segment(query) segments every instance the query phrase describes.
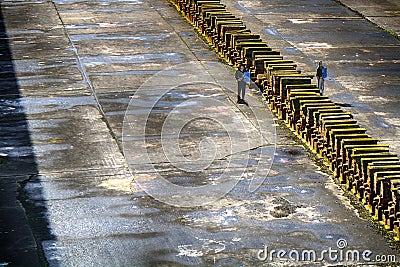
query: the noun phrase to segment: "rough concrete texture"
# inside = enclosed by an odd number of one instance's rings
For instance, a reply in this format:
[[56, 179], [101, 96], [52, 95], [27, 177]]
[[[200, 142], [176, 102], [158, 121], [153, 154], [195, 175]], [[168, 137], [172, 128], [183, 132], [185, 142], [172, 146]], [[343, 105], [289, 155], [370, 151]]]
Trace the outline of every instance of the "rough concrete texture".
[[[394, 151], [400, 154], [399, 137], [398, 104], [399, 98], [398, 89], [400, 82], [398, 78], [399, 70], [399, 40], [341, 4], [335, 1], [306, 1], [296, 5], [289, 1], [268, 1], [268, 5], [261, 1], [222, 1], [236, 15], [241, 17], [249, 28], [256, 32], [261, 34], [263, 39], [267, 40], [270, 46], [281, 50], [285, 56], [299, 63], [299, 68], [306, 72], [314, 73], [317, 66], [318, 61], [322, 60], [328, 71], [325, 94], [351, 112], [362, 126], [366, 127], [370, 133], [391, 146]], [[366, 15], [375, 11], [381, 15], [379, 25], [385, 26], [384, 22], [391, 25], [391, 30], [397, 32], [399, 19], [397, 15], [385, 16], [389, 10], [395, 12], [400, 6], [392, 1], [364, 1], [364, 5], [357, 5], [358, 1], [351, 1], [350, 8], [359, 9], [361, 13]], [[350, 1], [340, 1], [346, 4]]]
[[[257, 253], [266, 245], [271, 249], [312, 249], [318, 252], [328, 248], [337, 249], [337, 239], [345, 239], [349, 245], [345, 249], [371, 250], [373, 254], [398, 255], [388, 241], [370, 221], [361, 218], [329, 176], [323, 173], [310, 156], [285, 128], [275, 125], [269, 112], [255, 90], [248, 95], [249, 107], [236, 105], [233, 70], [220, 62], [177, 11], [164, 0], [90, 1], [60, 0], [56, 1], [2, 1], [1, 7], [7, 34], [1, 47], [9, 54], [2, 59], [2, 72], [9, 78], [2, 81], [1, 153], [6, 154], [7, 161], [0, 165], [2, 197], [0, 209], [1, 248], [0, 265], [39, 266], [46, 262], [51, 266], [257, 266], [268, 264], [257, 259]], [[250, 29], [260, 33], [271, 45], [300, 63], [303, 70], [314, 71], [315, 62], [322, 59], [328, 67], [330, 76], [326, 92], [334, 100], [345, 104], [372, 133], [398, 149], [397, 98], [399, 41], [334, 1], [303, 1], [301, 7], [291, 1], [224, 1], [229, 9], [244, 20]], [[221, 173], [237, 179], [237, 185], [219, 201], [196, 207], [173, 207], [152, 198], [134, 180], [160, 175], [177, 185], [192, 186], [223, 183]], [[201, 172], [184, 171], [179, 158], [167, 158], [176, 154], [159, 149], [167, 135], [162, 137], [162, 127], [172, 110], [179, 114], [215, 115], [215, 120], [209, 121], [204, 117], [182, 125], [178, 142], [179, 153], [199, 164]], [[255, 172], [259, 172], [265, 180], [254, 193], [248, 190]], [[145, 136], [135, 134], [148, 110], [153, 105], [145, 129]], [[197, 159], [214, 152], [218, 155], [206, 169]], [[242, 148], [231, 151], [232, 141], [239, 141], [246, 135]], [[297, 262], [298, 265], [322, 265], [339, 262], [326, 261], [315, 263]], [[122, 153], [123, 141], [131, 148]], [[202, 102], [207, 97], [219, 102]], [[135, 155], [136, 148], [147, 153]], [[159, 100], [160, 90], [168, 89]], [[214, 142], [215, 150], [204, 140]], [[123, 129], [125, 113], [128, 120]], [[210, 106], [198, 105], [199, 101]], [[275, 264], [291, 264], [286, 261]]]
[[381, 1], [373, 0], [363, 1], [357, 0], [355, 1], [341, 0], [336, 2], [338, 2], [349, 8], [353, 11], [359, 14], [378, 26], [387, 31], [395, 35], [399, 36], [400, 32], [400, 10], [398, 2], [393, 0]]

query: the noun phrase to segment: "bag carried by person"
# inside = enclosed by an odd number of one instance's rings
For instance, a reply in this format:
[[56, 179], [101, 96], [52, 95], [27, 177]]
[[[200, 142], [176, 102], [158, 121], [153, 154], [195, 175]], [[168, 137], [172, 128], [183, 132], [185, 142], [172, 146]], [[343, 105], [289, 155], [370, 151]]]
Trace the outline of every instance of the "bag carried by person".
[[247, 83], [250, 83], [250, 74], [251, 73], [247, 72], [242, 73], [244, 74], [244, 78], [243, 81]]
[[327, 68], [326, 67], [322, 67], [322, 78], [326, 79], [328, 76]]

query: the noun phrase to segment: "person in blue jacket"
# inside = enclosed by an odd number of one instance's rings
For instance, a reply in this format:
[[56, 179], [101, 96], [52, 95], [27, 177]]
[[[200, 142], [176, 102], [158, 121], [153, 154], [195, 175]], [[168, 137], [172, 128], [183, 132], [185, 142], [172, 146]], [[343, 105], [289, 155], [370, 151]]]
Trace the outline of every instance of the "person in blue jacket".
[[245, 96], [246, 86], [250, 81], [250, 77], [249, 72], [247, 72], [244, 65], [240, 65], [239, 69], [235, 72], [235, 79], [236, 79], [238, 83], [238, 87], [237, 102], [239, 104], [246, 104], [247, 106], [247, 102], [244, 100]]
[[322, 96], [324, 93], [324, 79], [327, 78], [327, 68], [322, 65], [322, 61], [319, 61], [319, 65], [318, 66], [316, 75], [318, 82], [318, 87], [320, 90]]

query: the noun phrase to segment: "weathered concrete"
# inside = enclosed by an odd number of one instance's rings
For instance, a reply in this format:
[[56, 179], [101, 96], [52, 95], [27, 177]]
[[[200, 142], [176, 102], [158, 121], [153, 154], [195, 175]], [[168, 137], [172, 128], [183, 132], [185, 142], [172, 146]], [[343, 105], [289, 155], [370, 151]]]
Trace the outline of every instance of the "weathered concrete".
[[[23, 121], [29, 128], [19, 140], [31, 140], [27, 147], [33, 149], [36, 164], [12, 152], [27, 146], [16, 142], [8, 152], [12, 160], [0, 166], [5, 169], [2, 181], [12, 181], [13, 186], [1, 187], [15, 197], [15, 182], [29, 174], [30, 180], [23, 184], [27, 198], [35, 205], [40, 206], [48, 224], [36, 229], [36, 240], [25, 243], [33, 254], [38, 243], [42, 246], [46, 260], [51, 266], [175, 266], [186, 265], [255, 266], [265, 264], [257, 259], [257, 251], [267, 245], [271, 249], [335, 249], [338, 238], [347, 239], [350, 249], [370, 250], [377, 254], [398, 254], [370, 222], [359, 218], [358, 214], [327, 175], [323, 174], [300, 144], [292, 140], [288, 131], [278, 126], [276, 139], [267, 139], [275, 130], [269, 118], [269, 113], [255, 91], [251, 93], [255, 98], [249, 97], [250, 107], [235, 106], [235, 85], [230, 68], [222, 64], [177, 12], [164, 0], [133, 1], [53, 1], [1, 2], [10, 40], [16, 76], [19, 82], [17, 107], [27, 117]], [[189, 174], [174, 166], [180, 162], [168, 162], [159, 149], [163, 112], [169, 111], [190, 98], [212, 96], [230, 107], [225, 110], [212, 105], [221, 120], [234, 112], [238, 120], [246, 125], [250, 147], [240, 152], [238, 159], [249, 157], [249, 162], [235, 161], [235, 167], [227, 170], [232, 176], [244, 173], [237, 186], [219, 201], [196, 208], [177, 208], [161, 203], [148, 196], [133, 180], [121, 151], [122, 125], [128, 104], [132, 100], [129, 111], [140, 116], [140, 112], [154, 103], [160, 84], [149, 84], [160, 70], [192, 61], [201, 71], [177, 79], [177, 72], [167, 72], [167, 81], [181, 83], [190, 77], [189, 81], [208, 80], [220, 85], [207, 88], [187, 85], [164, 96], [149, 120], [147, 150], [152, 157], [155, 168], [150, 174], [161, 174], [177, 184], [194, 186], [216, 182], [230, 159], [221, 155], [211, 168], [200, 175]], [[264, 4], [252, 15], [252, 8], [257, 7], [257, 1], [240, 2], [247, 9], [237, 9], [233, 2], [226, 3], [253, 29], [259, 29], [274, 45], [304, 63], [304, 68], [313, 70], [313, 55], [321, 56], [319, 49], [294, 43], [295, 49], [279, 36], [271, 37], [267, 33], [290, 31], [292, 38], [317, 38], [312, 34], [299, 34], [295, 23], [282, 21], [279, 9], [273, 8], [263, 15]], [[228, 141], [218, 124], [208, 124], [206, 130], [200, 119], [182, 131], [189, 137], [182, 140], [182, 151], [190, 158], [199, 157], [195, 148], [206, 134], [216, 134], [213, 140], [224, 149]], [[257, 166], [261, 156], [267, 162], [273, 157], [274, 164], [266, 180], [255, 193], [248, 192], [251, 176], [258, 167], [262, 173], [268, 173], [270, 165]], [[350, 73], [334, 60], [338, 55], [331, 54], [328, 64], [333, 79], [326, 92], [333, 96], [335, 85], [341, 90], [352, 90], [338, 84], [336, 73]], [[375, 28], [375, 35], [365, 35], [365, 44], [357, 45], [357, 51], [367, 44], [376, 42], [375, 53], [382, 54], [397, 49], [394, 42], [384, 51], [377, 45], [381, 33], [390, 42], [396, 41]], [[333, 2], [329, 2], [334, 12], [330, 15], [335, 23], [342, 24], [343, 11], [353, 14]], [[8, 254], [8, 258], [0, 258], [0, 262], [23, 265], [26, 258]], [[264, 114], [268, 132], [262, 132], [255, 123]], [[359, 18], [348, 20], [363, 25], [366, 31], [372, 26]], [[130, 160], [131, 168], [141, 170], [141, 155], [137, 155], [135, 167]], [[200, 112], [197, 106], [188, 106], [186, 112]], [[14, 127], [8, 127], [5, 136], [12, 136]], [[348, 44], [335, 52], [351, 51]], [[293, 16], [293, 2], [285, 7]], [[269, 25], [288, 25], [284, 29]], [[260, 21], [268, 18], [268, 27]], [[143, 94], [133, 95], [141, 87]], [[31, 236], [21, 231], [19, 237]], [[282, 3], [274, 2], [276, 6], [283, 8]]]
[[355, 12], [361, 15], [373, 23], [386, 30], [398, 36], [400, 35], [400, 7], [398, 2], [393, 0], [380, 1], [376, 0], [370, 0], [366, 1], [356, 0], [352, 1], [346, 0], [341, 0], [337, 2], [339, 2], [351, 9]]
[[[399, 53], [399, 40], [389, 33], [382, 30], [349, 9], [339, 4], [335, 1], [306, 1], [297, 6], [289, 1], [268, 1], [268, 5], [261, 1], [223, 1], [232, 12], [243, 19], [247, 26], [257, 33], [260, 33], [263, 39], [268, 40], [271, 47], [281, 50], [284, 55], [299, 63], [299, 68], [305, 72], [315, 73], [318, 61], [322, 60], [328, 68], [328, 78], [325, 93], [334, 101], [340, 103], [353, 114], [363, 127], [367, 127], [368, 131], [390, 145], [396, 152], [400, 153], [399, 137], [398, 104], [399, 99], [398, 88], [400, 84], [399, 79], [398, 57]], [[359, 6], [357, 1], [340, 1], [357, 10], [360, 6], [360, 12], [366, 15], [375, 12], [381, 15], [379, 24], [385, 26], [384, 22], [391, 25], [395, 31], [400, 19], [395, 15], [400, 6], [396, 1], [364, 1], [363, 5]], [[385, 17], [390, 10], [394, 11], [394, 15]]]
[[25, 184], [32, 175], [37, 174], [37, 167], [32, 149], [32, 143], [28, 128], [26, 116], [23, 109], [19, 103], [20, 95], [18, 84], [15, 74], [9, 40], [5, 30], [3, 15], [0, 9], [0, 67], [1, 71], [0, 88], [1, 95], [0, 102], [0, 169], [0, 189], [1, 193], [0, 204], [0, 239], [1, 263], [8, 262], [16, 262], [17, 257], [19, 265], [28, 265], [37, 266], [40, 262], [38, 251], [40, 251], [35, 240], [31, 225], [30, 214], [26, 212], [22, 204], [16, 198], [19, 193], [19, 183]]

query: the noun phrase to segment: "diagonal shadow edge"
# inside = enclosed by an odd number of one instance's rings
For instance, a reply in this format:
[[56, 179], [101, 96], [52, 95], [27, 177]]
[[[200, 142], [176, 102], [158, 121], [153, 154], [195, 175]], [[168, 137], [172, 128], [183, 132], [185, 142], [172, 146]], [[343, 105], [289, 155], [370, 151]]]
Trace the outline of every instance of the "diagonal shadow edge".
[[[46, 260], [40, 244], [44, 240], [55, 239], [51, 236], [48, 222], [45, 216], [46, 212], [46, 204], [43, 200], [43, 193], [37, 178], [38, 170], [26, 113], [20, 101], [22, 96], [13, 62], [12, 52], [3, 14], [3, 8], [0, 4], [0, 133], [0, 189], [1, 193], [0, 202], [0, 265], [5, 264], [15, 266], [47, 266]], [[38, 185], [35, 190], [35, 200], [31, 199], [24, 188], [28, 182]]]

